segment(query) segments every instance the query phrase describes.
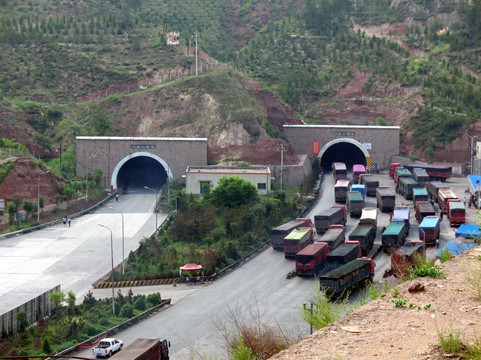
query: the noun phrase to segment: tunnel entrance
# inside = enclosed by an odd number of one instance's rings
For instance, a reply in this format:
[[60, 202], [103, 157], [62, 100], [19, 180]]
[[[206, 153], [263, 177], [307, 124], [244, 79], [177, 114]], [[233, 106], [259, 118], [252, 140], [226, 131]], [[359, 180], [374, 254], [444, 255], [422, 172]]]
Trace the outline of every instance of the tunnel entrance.
[[354, 143], [352, 139], [349, 139], [349, 141], [343, 141], [340, 139], [334, 143], [330, 143], [326, 144], [322, 151], [321, 151], [319, 155], [321, 158], [321, 164], [322, 168], [326, 171], [331, 171], [331, 167], [333, 162], [342, 162], [346, 164], [347, 169], [352, 169], [353, 164], [361, 164], [367, 166], [367, 161], [366, 156], [369, 156], [366, 151], [360, 148], [361, 144], [358, 145]]
[[120, 161], [115, 168], [112, 175], [112, 188], [124, 191], [129, 191], [141, 189], [148, 187], [154, 189], [159, 189], [167, 183], [167, 179], [171, 177], [171, 171], [168, 165], [161, 158], [156, 155], [148, 153], [133, 153]]

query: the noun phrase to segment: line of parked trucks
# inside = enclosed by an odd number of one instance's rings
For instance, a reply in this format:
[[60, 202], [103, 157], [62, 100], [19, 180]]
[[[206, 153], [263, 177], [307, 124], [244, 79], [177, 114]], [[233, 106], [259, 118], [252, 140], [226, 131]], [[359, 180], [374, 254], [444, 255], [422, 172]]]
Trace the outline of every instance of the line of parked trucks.
[[[374, 262], [366, 257], [372, 249], [376, 237], [378, 211], [390, 214], [390, 223], [381, 231], [381, 244], [384, 252], [391, 254], [394, 267], [401, 268], [401, 264], [412, 264], [414, 254], [424, 251], [425, 245], [434, 245], [439, 238], [441, 218], [437, 216], [433, 204], [437, 202], [442, 212], [447, 215], [452, 226], [464, 223], [465, 206], [443, 182], [451, 175], [451, 169], [435, 168], [430, 167], [409, 169], [393, 163], [390, 168], [390, 175], [394, 181], [394, 188], [379, 186], [379, 182], [374, 175], [367, 174], [364, 166], [354, 166], [352, 179], [348, 178], [346, 165], [342, 163], [332, 163], [333, 175], [335, 180], [334, 193], [335, 203], [341, 203], [329, 207], [314, 216], [313, 224], [310, 219], [297, 219], [273, 229], [270, 240], [273, 248], [284, 252], [286, 258], [294, 258], [296, 262], [296, 273], [300, 276], [309, 276], [318, 275], [321, 285], [329, 294], [338, 294], [346, 290], [363, 284], [374, 276]], [[406, 243], [410, 228], [410, 207], [406, 205], [396, 205], [395, 191], [413, 202], [414, 215], [419, 224], [419, 240], [412, 240]], [[345, 226], [348, 217], [359, 217], [359, 223], [346, 238]], [[376, 197], [376, 208], [365, 207], [365, 196]]]

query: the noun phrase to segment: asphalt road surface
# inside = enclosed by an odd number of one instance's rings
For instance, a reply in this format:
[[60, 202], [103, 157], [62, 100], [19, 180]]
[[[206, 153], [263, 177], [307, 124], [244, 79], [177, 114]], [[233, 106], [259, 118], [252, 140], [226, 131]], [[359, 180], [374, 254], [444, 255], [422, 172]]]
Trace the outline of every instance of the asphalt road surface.
[[[111, 256], [110, 231], [97, 225], [101, 224], [111, 229], [112, 233], [114, 265], [122, 262], [122, 223], [121, 214], [108, 208], [111, 207], [122, 212], [124, 217], [124, 253], [127, 258], [130, 251], [137, 248], [140, 240], [153, 234], [155, 227], [155, 216], [152, 212], [155, 201], [155, 194], [146, 190], [142, 192], [121, 195], [118, 202], [113, 200], [105, 206], [88, 215], [72, 219], [71, 226], [65, 226], [61, 223], [51, 227], [6, 239], [0, 238], [0, 313], [4, 313], [22, 304], [59, 284], [64, 292], [72, 290], [80, 301], [91, 287], [91, 283], [111, 270]], [[158, 214], [158, 224], [162, 222], [166, 215]]]

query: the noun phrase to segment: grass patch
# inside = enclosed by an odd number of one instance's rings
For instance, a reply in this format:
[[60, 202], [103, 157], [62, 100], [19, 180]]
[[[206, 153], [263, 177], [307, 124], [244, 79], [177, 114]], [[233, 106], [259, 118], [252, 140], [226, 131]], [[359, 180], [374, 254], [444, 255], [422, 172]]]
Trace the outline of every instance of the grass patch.
[[466, 271], [465, 274], [465, 278], [470, 288], [477, 299], [481, 301], [481, 266], [475, 266]]

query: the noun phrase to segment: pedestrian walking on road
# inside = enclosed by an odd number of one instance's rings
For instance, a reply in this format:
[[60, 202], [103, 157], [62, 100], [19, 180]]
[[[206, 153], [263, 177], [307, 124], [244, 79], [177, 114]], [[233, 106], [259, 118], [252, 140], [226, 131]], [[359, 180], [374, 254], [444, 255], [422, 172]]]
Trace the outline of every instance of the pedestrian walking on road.
[[443, 210], [441, 209], [440, 214], [440, 218], [442, 222], [443, 219]]
[[466, 206], [466, 205], [467, 200], [465, 196], [464, 198], [464, 206]]
[[119, 196], [117, 193], [115, 197], [116, 198], [116, 202], [118, 202], [119, 198]]
[[440, 242], [439, 239], [436, 239], [436, 248], [439, 249]]
[[69, 228], [71, 225], [71, 220], [69, 217], [67, 219], [68, 223]]
[[393, 214], [394, 213], [390, 212], [390, 217], [389, 221], [391, 221], [393, 216]]
[[64, 216], [62, 220], [64, 225], [66, 225], [67, 221], [67, 217], [65, 215], [65, 218]]

